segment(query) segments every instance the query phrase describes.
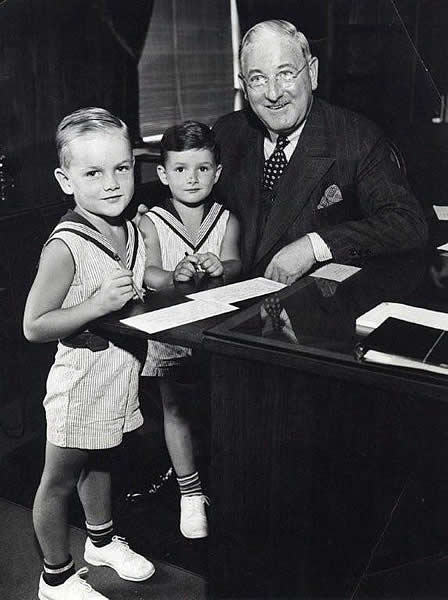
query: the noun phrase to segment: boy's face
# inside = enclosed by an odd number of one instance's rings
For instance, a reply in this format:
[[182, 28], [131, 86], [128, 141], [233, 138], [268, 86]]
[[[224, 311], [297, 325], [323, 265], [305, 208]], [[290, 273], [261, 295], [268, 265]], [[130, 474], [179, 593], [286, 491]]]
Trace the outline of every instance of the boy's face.
[[88, 132], [70, 141], [67, 148], [68, 167], [55, 169], [55, 175], [61, 187], [66, 194], [73, 194], [77, 206], [81, 213], [92, 214], [106, 218], [114, 218], [119, 216], [128, 205], [132, 197], [134, 189], [134, 178], [133, 171], [134, 161], [129, 142], [120, 132], [108, 131]]
[[168, 151], [165, 166], [159, 165], [157, 171], [160, 179], [164, 185], [168, 185], [172, 194], [174, 200], [186, 205], [199, 204], [209, 196], [214, 185], [219, 178], [221, 171], [221, 165], [216, 165], [213, 153], [207, 149], [193, 149], [182, 151]]

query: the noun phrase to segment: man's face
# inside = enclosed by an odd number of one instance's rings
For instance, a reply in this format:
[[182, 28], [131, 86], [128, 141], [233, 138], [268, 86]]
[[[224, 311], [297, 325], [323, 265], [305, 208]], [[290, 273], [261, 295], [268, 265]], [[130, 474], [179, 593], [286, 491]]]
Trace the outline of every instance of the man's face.
[[87, 215], [96, 215], [105, 218], [115, 218], [120, 216], [132, 198], [134, 188], [133, 157], [129, 142], [120, 132], [99, 131], [81, 135], [68, 143], [68, 154], [69, 164], [64, 168], [56, 169], [55, 174], [64, 192], [68, 194], [73, 194], [79, 211]]
[[[307, 116], [312, 100], [312, 93], [317, 87], [318, 62], [315, 57], [310, 60], [308, 65], [298, 45], [286, 36], [273, 32], [264, 32], [258, 34], [254, 41], [246, 47], [242, 57], [242, 74], [244, 78], [245, 93], [252, 109], [270, 132], [288, 134], [295, 130]], [[247, 83], [267, 78], [266, 85], [255, 89]], [[286, 80], [292, 73], [297, 76], [290, 81]]]

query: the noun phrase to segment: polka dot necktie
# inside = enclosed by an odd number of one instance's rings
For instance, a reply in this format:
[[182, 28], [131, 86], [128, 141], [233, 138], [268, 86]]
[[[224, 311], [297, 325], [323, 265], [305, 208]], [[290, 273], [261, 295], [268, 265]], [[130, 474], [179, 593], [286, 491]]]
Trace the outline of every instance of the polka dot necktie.
[[289, 142], [286, 136], [280, 134], [277, 139], [276, 146], [271, 156], [265, 161], [263, 186], [268, 189], [272, 190], [276, 182], [283, 172], [287, 164], [287, 161], [284, 149]]

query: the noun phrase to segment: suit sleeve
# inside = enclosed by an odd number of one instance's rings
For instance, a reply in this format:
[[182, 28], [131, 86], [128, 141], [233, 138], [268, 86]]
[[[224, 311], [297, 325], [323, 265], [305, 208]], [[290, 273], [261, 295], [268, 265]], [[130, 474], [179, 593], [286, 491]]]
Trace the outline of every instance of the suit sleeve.
[[355, 179], [355, 190], [363, 218], [329, 226], [317, 231], [329, 247], [336, 262], [358, 262], [371, 256], [421, 247], [425, 244], [428, 234], [428, 226], [421, 207], [412, 193], [404, 176], [392, 158], [389, 144], [384, 137], [378, 137], [374, 144], [364, 150], [357, 164]]

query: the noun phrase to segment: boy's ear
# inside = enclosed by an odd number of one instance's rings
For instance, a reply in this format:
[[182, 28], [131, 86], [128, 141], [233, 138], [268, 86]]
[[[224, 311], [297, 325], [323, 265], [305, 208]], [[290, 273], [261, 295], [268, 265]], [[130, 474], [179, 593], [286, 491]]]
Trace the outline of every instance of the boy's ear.
[[168, 181], [166, 175], [166, 171], [163, 165], [157, 165], [157, 173], [161, 182], [165, 185], [168, 185]]
[[214, 184], [216, 184], [219, 179], [220, 176], [222, 171], [222, 164], [218, 164], [216, 168], [215, 176], [214, 180]]
[[60, 167], [59, 167], [55, 169], [54, 173], [55, 177], [59, 184], [63, 192], [68, 195], [72, 195], [73, 193], [69, 177], [66, 174]]

